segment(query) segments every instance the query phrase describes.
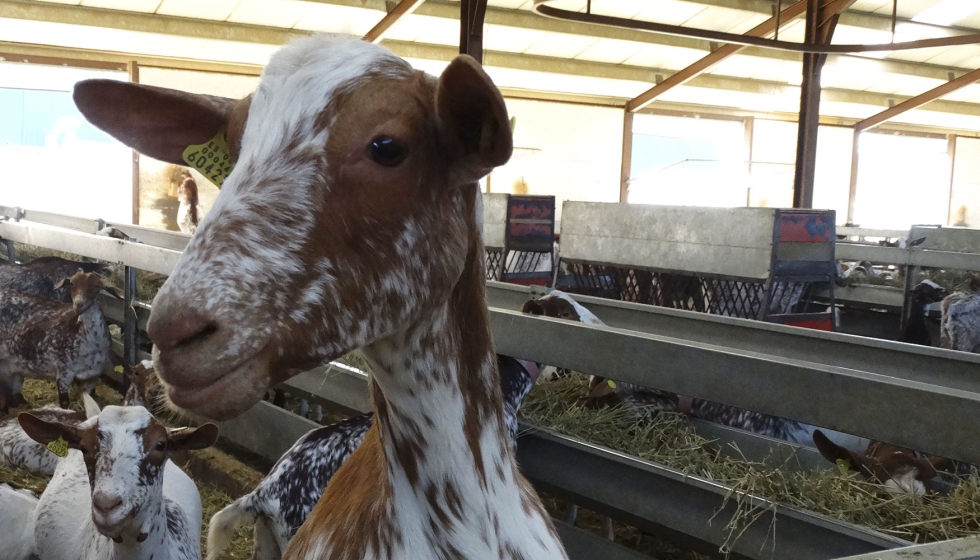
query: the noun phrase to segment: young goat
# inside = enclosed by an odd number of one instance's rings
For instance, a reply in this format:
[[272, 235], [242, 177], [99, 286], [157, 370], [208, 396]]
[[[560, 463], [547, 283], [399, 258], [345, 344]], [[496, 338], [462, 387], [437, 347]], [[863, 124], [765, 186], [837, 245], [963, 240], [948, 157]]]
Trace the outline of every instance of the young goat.
[[469, 560], [566, 559], [548, 513], [528, 482], [519, 473], [507, 435], [487, 309], [477, 181], [510, 158], [513, 140], [503, 98], [479, 64], [464, 54], [451, 61], [438, 79], [426, 75], [380, 46], [356, 40], [315, 36], [296, 40], [272, 57], [253, 96], [237, 101], [109, 80], [82, 81], [75, 86], [75, 103], [91, 122], [143, 153], [179, 166], [185, 148], [226, 136], [234, 169], [155, 301], [147, 332], [155, 344], [154, 362], [174, 404], [199, 415], [222, 419], [240, 415], [286, 378], [360, 347], [371, 366], [375, 423], [360, 446], [335, 474], [322, 497], [287, 549], [283, 557], [409, 560], [466, 556]]
[[103, 288], [117, 297], [123, 297], [114, 287], [104, 288], [101, 278], [96, 274], [79, 269], [74, 275], [55, 284], [56, 288], [71, 284], [72, 304], [66, 304], [40, 296], [10, 291], [0, 291], [0, 410], [6, 411], [9, 406], [15, 406], [25, 401], [20, 393], [23, 377], [54, 379], [57, 384], [60, 408], [69, 409], [68, 389], [74, 380], [93, 381], [102, 373], [103, 367], [109, 359], [110, 338], [105, 319], [97, 298]]
[[[353, 417], [336, 424], [312, 430], [298, 440], [279, 460], [270, 472], [252, 492], [238, 499], [215, 515], [209, 524], [208, 545], [208, 560], [215, 560], [228, 545], [238, 528], [248, 523], [255, 523], [253, 560], [278, 560], [297, 531], [313, 509], [333, 475], [341, 465], [361, 443], [374, 420], [374, 415], [370, 413]], [[497, 355], [501, 387], [504, 396], [505, 418], [512, 446], [516, 447], [519, 407], [539, 374], [537, 364]]]
[[942, 348], [980, 354], [980, 293], [972, 293], [968, 294], [958, 292], [947, 297], [942, 303], [942, 316], [940, 326], [940, 344]]
[[38, 500], [29, 490], [17, 490], [6, 484], [0, 484], [0, 544], [0, 560], [30, 560], [34, 557], [34, 519]]
[[189, 234], [195, 233], [199, 220], [199, 210], [198, 188], [196, 182], [188, 175], [184, 179], [177, 192], [178, 196], [179, 204], [177, 215], [177, 220], [178, 226], [181, 232]]
[[[55, 471], [59, 458], [28, 436], [15, 416], [0, 422], [0, 463], [14, 469], [19, 468], [51, 476]], [[99, 407], [89, 395], [83, 393], [82, 397], [85, 407], [85, 412], [68, 410], [53, 406], [46, 406], [30, 411], [32, 415], [48, 422], [57, 422], [76, 426], [98, 415], [100, 411]]]
[[[619, 381], [612, 382], [602, 377], [592, 376], [588, 393], [584, 400], [587, 404], [598, 406], [621, 404], [632, 409], [641, 415], [648, 415], [660, 410], [670, 410], [683, 412], [693, 417], [796, 443], [809, 444], [815, 427], [799, 422], [762, 413], [744, 410], [731, 406]], [[522, 308], [522, 312], [600, 325], [605, 324], [590, 311], [563, 292], [554, 290], [544, 297], [526, 302]], [[837, 440], [843, 443], [849, 448], [864, 448], [867, 444], [867, 439], [840, 433], [827, 431]]]
[[858, 472], [883, 484], [888, 492], [896, 494], [924, 494], [932, 490], [938, 475], [937, 466], [953, 465], [950, 461], [937, 457], [926, 458], [912, 450], [877, 441], [870, 442], [864, 453], [859, 454], [833, 443], [819, 429], [813, 432], [813, 442], [823, 457], [834, 464], [841, 460], [849, 470]]
[[67, 442], [69, 455], [59, 462], [54, 476], [42, 495], [36, 509], [35, 547], [39, 560], [115, 560], [199, 560], [200, 554], [201, 500], [194, 482], [168, 459], [172, 453], [182, 450], [201, 449], [213, 444], [219, 434], [215, 425], [209, 424], [196, 428], [170, 431], [154, 419], [145, 408], [108, 406], [96, 417], [78, 426], [46, 421], [24, 412], [19, 417], [20, 423], [29, 436], [43, 446], [61, 440]]
[[39, 257], [26, 264], [17, 265], [13, 264], [0, 265], [0, 290], [19, 292], [37, 295], [65, 303], [72, 303], [72, 295], [70, 287], [66, 285], [55, 287], [60, 281], [71, 276], [80, 269], [88, 273], [96, 273], [101, 272], [108, 268], [108, 263], [92, 263], [71, 261], [57, 257]]
[[927, 327], [927, 313], [929, 304], [943, 301], [947, 296], [946, 290], [931, 280], [924, 280], [914, 287], [909, 293], [907, 303], [909, 314], [905, 327], [898, 341], [902, 342], [927, 346], [932, 346], [932, 339]]

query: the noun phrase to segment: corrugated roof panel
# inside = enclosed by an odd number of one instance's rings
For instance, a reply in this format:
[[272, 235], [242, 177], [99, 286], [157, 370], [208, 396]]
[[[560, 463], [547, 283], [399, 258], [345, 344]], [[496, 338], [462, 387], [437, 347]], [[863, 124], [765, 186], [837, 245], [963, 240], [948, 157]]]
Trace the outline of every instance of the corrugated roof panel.
[[962, 46], [950, 47], [925, 61], [931, 64], [964, 68], [976, 68], [975, 66], [971, 67], [964, 63], [980, 56], [980, 46], [976, 45], [964, 45]]
[[563, 58], [573, 58], [586, 49], [597, 42], [598, 38], [558, 33], [549, 33], [525, 51], [525, 54]]
[[891, 52], [887, 58], [912, 62], [924, 62], [936, 56], [940, 55], [951, 47], [934, 47], [932, 48], [918, 49], [895, 51]]
[[821, 86], [828, 88], [851, 89], [861, 91], [873, 87], [884, 73], [884, 64], [876, 60], [858, 57], [844, 56], [838, 56], [829, 59], [822, 70], [821, 79]]
[[[945, 0], [899, 0], [897, 7], [897, 11], [898, 17], [907, 18], [911, 18], [938, 4]], [[891, 2], [887, 2], [874, 12], [885, 14], [890, 16], [893, 8]]]
[[519, 9], [521, 5], [525, 4], [527, 0], [488, 0], [488, 6], [495, 7], [511, 9]]
[[770, 18], [768, 15], [758, 14], [748, 14], [745, 20], [739, 24], [734, 26], [727, 30], [727, 32], [734, 33], [743, 34]]
[[300, 20], [305, 13], [305, 3], [294, 0], [242, 0], [230, 15], [228, 21], [258, 25], [291, 28]]
[[597, 42], [583, 51], [576, 57], [577, 59], [616, 64], [620, 64], [638, 52], [643, 48], [643, 44], [635, 42], [611, 39], [599, 39]]
[[534, 30], [501, 26], [500, 25], [486, 24], [484, 30], [484, 45], [487, 50], [496, 51], [522, 53], [546, 35], [546, 32]]
[[[459, 42], [459, 21], [435, 17], [412, 14], [401, 19], [387, 34], [387, 38], [399, 40], [418, 41], [423, 43], [458, 46]], [[375, 22], [381, 19], [377, 15]]]
[[784, 41], [803, 42], [805, 37], [805, 21], [799, 18], [795, 18], [792, 22], [785, 25], [779, 32], [779, 39]]
[[744, 23], [748, 17], [754, 15], [750, 12], [720, 7], [709, 7], [684, 22], [685, 26], [704, 29], [720, 31], [726, 31]]
[[[296, 29], [347, 34], [358, 36], [363, 36], [382, 19], [383, 13], [379, 11], [361, 8], [304, 2], [304, 12], [294, 27]], [[404, 22], [398, 22], [392, 30], [396, 29]]]
[[81, 5], [98, 8], [102, 8], [150, 13], [155, 12], [162, 0], [82, 0]]
[[774, 80], [778, 78], [781, 61], [772, 59], [741, 55], [734, 55], [729, 57], [711, 69], [711, 73], [734, 77], [749, 78], [761, 74], [759, 79], [768, 80]]
[[704, 57], [708, 53], [700, 50], [677, 47], [671, 47], [647, 45], [624, 62], [624, 64], [644, 67], [655, 69], [679, 70]]
[[604, 1], [600, 0], [592, 2], [592, 13], [602, 15], [625, 18], [632, 18], [650, 7], [651, 0], [624, 0]]
[[198, 0], [164, 0], [157, 10], [158, 14], [203, 19], [226, 20], [241, 0], [209, 0], [205, 2]]
[[78, 5], [81, 3], [81, 0], [41, 0], [39, 1], [46, 2], [63, 4]]
[[930, 90], [946, 82], [941, 80], [888, 73], [881, 73], [876, 76], [875, 83], [866, 89], [869, 91], [912, 97]]
[[706, 6], [689, 2], [674, 0], [651, 0], [650, 4], [643, 11], [636, 15], [636, 19], [651, 21], [675, 25], [679, 25], [700, 13], [708, 9]]

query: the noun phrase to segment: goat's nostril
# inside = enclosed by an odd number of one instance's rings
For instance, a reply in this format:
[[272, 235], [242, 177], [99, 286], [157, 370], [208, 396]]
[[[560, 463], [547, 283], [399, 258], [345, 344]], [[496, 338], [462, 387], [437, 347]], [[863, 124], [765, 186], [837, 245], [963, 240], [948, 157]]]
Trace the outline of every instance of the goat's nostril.
[[203, 340], [207, 338], [211, 335], [218, 331], [218, 327], [213, 323], [208, 323], [199, 331], [177, 342], [176, 347], [186, 346], [195, 342]]
[[168, 351], [187, 346], [205, 340], [219, 330], [218, 324], [209, 318], [192, 312], [184, 312], [176, 316], [158, 315], [152, 315], [147, 330], [149, 335], [154, 344], [161, 350]]
[[93, 505], [102, 512], [108, 513], [122, 505], [122, 498], [119, 496], [109, 495], [98, 491], [93, 497]]

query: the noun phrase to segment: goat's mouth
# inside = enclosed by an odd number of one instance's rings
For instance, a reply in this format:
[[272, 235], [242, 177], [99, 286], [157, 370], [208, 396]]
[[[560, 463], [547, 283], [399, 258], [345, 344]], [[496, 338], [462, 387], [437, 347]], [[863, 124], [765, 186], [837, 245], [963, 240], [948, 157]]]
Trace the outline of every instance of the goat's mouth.
[[227, 420], [242, 414], [261, 399], [273, 382], [265, 352], [260, 351], [234, 364], [223, 371], [208, 371], [206, 380], [199, 383], [172, 382], [166, 378], [166, 359], [161, 359], [160, 351], [154, 347], [154, 362], [167, 393], [167, 397], [172, 405], [195, 416], [201, 416], [215, 420]]
[[111, 515], [107, 516], [95, 508], [92, 509], [92, 521], [99, 533], [111, 539], [119, 539], [132, 522], [135, 516], [135, 511], [131, 509], [120, 517], [119, 515]]

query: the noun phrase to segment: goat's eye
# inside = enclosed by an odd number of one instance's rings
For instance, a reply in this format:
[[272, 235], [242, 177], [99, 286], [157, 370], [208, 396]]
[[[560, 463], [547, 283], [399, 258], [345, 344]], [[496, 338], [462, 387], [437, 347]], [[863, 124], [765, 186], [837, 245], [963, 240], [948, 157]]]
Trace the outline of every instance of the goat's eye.
[[156, 451], [165, 451], [167, 446], [167, 442], [165, 440], [161, 440], [157, 442], [155, 447]]
[[408, 154], [407, 148], [404, 144], [397, 140], [387, 136], [378, 136], [371, 141], [367, 150], [369, 158], [373, 161], [383, 166], [389, 167], [393, 167], [398, 165], [404, 161]]

